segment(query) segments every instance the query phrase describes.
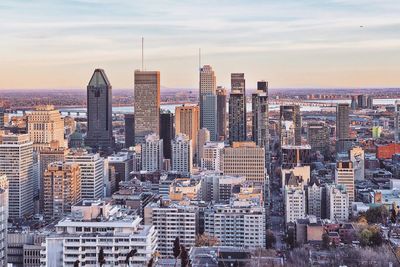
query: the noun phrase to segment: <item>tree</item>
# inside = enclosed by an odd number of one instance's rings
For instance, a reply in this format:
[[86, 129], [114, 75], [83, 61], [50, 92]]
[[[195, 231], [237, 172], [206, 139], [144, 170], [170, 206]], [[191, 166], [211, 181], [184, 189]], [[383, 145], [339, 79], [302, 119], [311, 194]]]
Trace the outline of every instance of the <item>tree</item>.
[[132, 249], [127, 255], [125, 261], [126, 264], [130, 264], [129, 263], [130, 258], [135, 257], [133, 256], [137, 253], [137, 249]]
[[383, 204], [382, 206], [371, 208], [367, 210], [365, 214], [366, 218], [369, 223], [379, 223], [386, 224], [386, 221], [389, 216], [389, 213], [387, 209]]
[[180, 254], [181, 262], [181, 267], [187, 267], [189, 263], [189, 257], [188, 253], [186, 249], [182, 244], [180, 248], [181, 252]]
[[322, 246], [324, 249], [328, 249], [330, 246], [330, 238], [328, 234], [326, 233], [325, 232], [322, 236]]
[[181, 247], [179, 237], [176, 237], [173, 243], [173, 253], [175, 260], [175, 265], [173, 266], [176, 266], [177, 262], [177, 258], [180, 256], [181, 252]]
[[390, 219], [393, 225], [394, 224], [397, 222], [397, 207], [395, 202], [394, 203], [393, 201], [392, 206]]
[[266, 248], [269, 249], [273, 248], [275, 246], [276, 242], [276, 238], [274, 234], [271, 230], [267, 230], [266, 237]]
[[100, 266], [101, 267], [105, 264], [105, 260], [103, 247], [102, 249], [101, 247], [99, 253], [98, 258], [98, 262]]
[[79, 267], [79, 265], [80, 261], [78, 260], [75, 261], [73, 266], [75, 267]]
[[294, 248], [296, 244], [295, 233], [295, 232], [294, 228], [289, 228], [287, 232], [287, 236], [286, 236], [285, 240], [287, 244], [290, 248]]
[[219, 241], [217, 237], [204, 233], [204, 234], [196, 236], [195, 246], [199, 247], [204, 246], [217, 246], [219, 243]]
[[153, 256], [148, 263], [147, 267], [153, 267], [154, 260]]
[[370, 239], [372, 235], [372, 233], [369, 229], [365, 229], [363, 230], [362, 230], [359, 236], [360, 245], [365, 247], [366, 246], [370, 245]]

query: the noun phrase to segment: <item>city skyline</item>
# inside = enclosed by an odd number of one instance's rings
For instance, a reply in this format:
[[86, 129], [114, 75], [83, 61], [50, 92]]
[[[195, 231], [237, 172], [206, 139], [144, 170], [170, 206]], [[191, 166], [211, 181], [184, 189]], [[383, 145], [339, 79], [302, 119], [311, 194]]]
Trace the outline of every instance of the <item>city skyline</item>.
[[113, 88], [133, 88], [134, 70], [141, 67], [141, 37], [145, 37], [145, 69], [161, 71], [161, 86], [171, 88], [198, 88], [198, 49], [202, 49], [202, 64], [210, 64], [216, 72], [217, 84], [229, 88], [230, 73], [245, 72], [248, 86], [256, 88], [256, 80], [269, 80], [272, 88], [298, 87], [302, 88], [317, 87], [394, 87], [398, 85], [397, 74], [400, 70], [399, 35], [400, 20], [398, 16], [400, 5], [394, 1], [350, 1], [332, 0], [322, 4], [314, 1], [287, 1], [280, 3], [253, 1], [205, 2], [189, 1], [184, 3], [171, 1], [140, 3], [121, 0], [111, 3], [101, 0], [84, 0], [55, 2], [46, 0], [31, 2], [5, 0], [0, 5], [0, 31], [5, 41], [0, 44], [2, 63], [0, 70], [3, 74], [0, 80], [0, 89], [69, 88], [84, 88], [88, 77], [94, 68], [104, 68], [113, 83]]

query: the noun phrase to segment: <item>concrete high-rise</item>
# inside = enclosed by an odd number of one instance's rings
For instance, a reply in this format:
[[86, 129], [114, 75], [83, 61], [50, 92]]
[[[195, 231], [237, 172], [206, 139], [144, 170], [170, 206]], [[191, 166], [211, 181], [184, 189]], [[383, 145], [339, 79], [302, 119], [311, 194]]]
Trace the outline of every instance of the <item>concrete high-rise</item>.
[[178, 134], [175, 138], [171, 143], [172, 147], [172, 170], [181, 173], [185, 175], [190, 175], [192, 171], [193, 156], [192, 158], [193, 153], [192, 140], [190, 140], [188, 136], [184, 134]]
[[396, 100], [395, 105], [394, 123], [394, 129], [395, 127], [394, 136], [395, 142], [398, 143], [400, 142], [400, 101], [398, 100]]
[[[184, 134], [188, 136], [188, 137], [192, 142], [193, 148], [197, 147], [197, 137], [200, 125], [199, 110], [199, 106], [187, 105], [183, 105], [175, 107], [175, 133], [176, 135], [180, 134]], [[195, 153], [195, 149], [194, 149], [193, 153]]]
[[257, 81], [257, 89], [256, 93], [252, 94], [252, 138], [255, 143], [260, 147], [264, 148], [266, 155], [266, 166], [268, 169], [269, 157], [269, 135], [268, 98], [268, 82], [264, 81]]
[[224, 140], [226, 139], [227, 117], [227, 111], [226, 107], [227, 99], [227, 93], [226, 89], [220, 86], [218, 86], [216, 91], [217, 99], [217, 126], [218, 140]]
[[79, 150], [70, 151], [68, 155], [66, 155], [65, 160], [66, 163], [76, 163], [79, 165], [81, 173], [81, 198], [84, 200], [93, 200], [102, 198], [104, 195], [104, 181], [105, 171], [104, 162], [104, 158], [100, 157], [100, 153], [95, 153], [97, 154], [87, 152], [86, 150], [81, 149]]
[[202, 100], [203, 98], [203, 104], [202, 121], [203, 128], [204, 128], [208, 129], [210, 133], [210, 137], [211, 141], [216, 141], [218, 138], [218, 124], [217, 119], [218, 121], [217, 106], [217, 96], [214, 94], [210, 94], [206, 95], [203, 95]]
[[87, 87], [87, 133], [85, 141], [85, 144], [90, 147], [101, 150], [105, 152], [110, 152], [114, 146], [114, 141], [112, 127], [112, 87], [103, 69], [96, 69], [91, 78]]
[[335, 176], [335, 182], [336, 184], [345, 186], [346, 191], [348, 195], [349, 204], [350, 208], [355, 199], [355, 175], [353, 163], [352, 161], [339, 161], [336, 163]]
[[78, 164], [74, 163], [53, 162], [48, 165], [44, 173], [43, 189], [44, 193], [44, 215], [46, 220], [60, 219], [67, 213], [71, 213], [71, 207], [81, 201], [81, 179], [80, 168]]
[[221, 142], [207, 142], [203, 147], [203, 155], [201, 159], [201, 168], [204, 170], [221, 171], [221, 164], [222, 152], [225, 146], [224, 142], [219, 141]]
[[130, 113], [131, 114], [124, 114], [125, 130], [125, 148], [133, 147], [135, 144], [135, 127], [134, 129], [135, 118], [134, 114]]
[[34, 180], [33, 165], [33, 145], [28, 134], [15, 135], [13, 134], [0, 135], [0, 175], [6, 175], [9, 182], [9, 219], [18, 219], [33, 214], [33, 184]]
[[326, 202], [327, 206], [326, 208], [327, 214], [327, 218], [333, 221], [343, 222], [347, 222], [349, 217], [349, 213], [351, 205], [349, 202], [350, 199], [347, 189], [344, 185], [340, 184], [338, 185], [326, 185]]
[[281, 146], [290, 145], [301, 145], [301, 133], [302, 123], [300, 110], [300, 106], [296, 105], [287, 105], [285, 106], [280, 106], [280, 138]]
[[349, 147], [351, 142], [350, 135], [350, 129], [349, 108], [350, 110], [349, 104], [345, 103], [341, 103], [337, 105], [336, 118], [336, 148], [337, 152], [345, 152]]
[[307, 126], [307, 140], [311, 147], [311, 152], [315, 153], [315, 152], [319, 151], [322, 155], [326, 156], [329, 154], [330, 146], [330, 129], [328, 125], [324, 122], [309, 122]]
[[174, 138], [175, 136], [174, 119], [174, 115], [170, 112], [162, 111], [160, 115], [160, 137], [163, 141], [163, 148], [164, 158], [167, 159], [171, 159], [171, 142]]
[[196, 146], [197, 153], [196, 151], [197, 157], [197, 163], [199, 167], [201, 164], [201, 160], [203, 156], [203, 149], [205, 144], [210, 141], [210, 132], [207, 128], [203, 128], [199, 130], [197, 138], [197, 148]]
[[6, 175], [1, 175], [0, 178], [0, 234], [0, 266], [7, 266], [7, 245], [8, 239], [7, 241], [8, 236], [7, 231], [8, 233], [8, 218], [9, 196], [9, 183]]
[[229, 101], [229, 139], [230, 143], [241, 141], [245, 141], [247, 138], [246, 100], [245, 81], [244, 77], [244, 73], [231, 73], [231, 91]]
[[134, 90], [134, 94], [135, 128], [135, 143], [138, 144], [144, 143], [147, 135], [152, 133], [159, 134], [160, 120], [160, 71], [142, 71], [136, 70], [134, 74], [135, 81]]
[[211, 140], [217, 140], [217, 107], [216, 84], [216, 78], [215, 74], [210, 65], [205, 65], [200, 69], [199, 86], [200, 120], [200, 128], [207, 128], [210, 132], [211, 136]]
[[141, 147], [142, 151], [141, 154], [142, 166], [142, 170], [151, 172], [158, 171], [162, 170], [163, 166], [163, 140], [159, 138], [160, 137], [156, 134], [149, 134], [151, 135], [147, 135], [145, 139], [145, 143], [143, 143]]
[[62, 119], [59, 111], [55, 109], [53, 105], [43, 105], [41, 106], [37, 106], [34, 111], [27, 115], [27, 119], [28, 131], [30, 138], [33, 143], [33, 148], [35, 151], [39, 151], [42, 149], [50, 147], [50, 141], [58, 141], [60, 146], [63, 147], [65, 146], [64, 133], [64, 120]]

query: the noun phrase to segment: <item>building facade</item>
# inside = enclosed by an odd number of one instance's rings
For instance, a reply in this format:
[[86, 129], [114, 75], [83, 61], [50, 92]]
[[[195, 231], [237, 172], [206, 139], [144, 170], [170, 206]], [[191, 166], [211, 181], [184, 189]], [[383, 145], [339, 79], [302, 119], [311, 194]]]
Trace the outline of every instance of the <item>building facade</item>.
[[188, 136], [184, 134], [178, 134], [172, 142], [171, 144], [172, 148], [172, 170], [184, 174], [189, 175], [192, 173], [193, 157], [192, 158], [193, 153], [192, 140], [190, 140]]
[[145, 141], [146, 142], [142, 144], [142, 151], [141, 155], [142, 165], [142, 170], [144, 171], [148, 171], [152, 172], [155, 171], [159, 171], [163, 169], [163, 140], [159, 138], [160, 137], [156, 134], [151, 134], [146, 136]]
[[244, 73], [231, 73], [231, 91], [229, 99], [229, 139], [230, 143], [243, 141], [247, 141], [247, 119], [246, 98], [245, 81], [244, 77]]

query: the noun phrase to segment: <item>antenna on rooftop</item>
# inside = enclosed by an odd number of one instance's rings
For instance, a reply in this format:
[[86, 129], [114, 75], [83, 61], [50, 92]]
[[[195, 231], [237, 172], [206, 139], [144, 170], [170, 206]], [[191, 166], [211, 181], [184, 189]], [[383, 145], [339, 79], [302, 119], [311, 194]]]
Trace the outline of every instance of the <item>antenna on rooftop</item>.
[[142, 68], [141, 68], [143, 72], [144, 70], [144, 37], [142, 37], [142, 60], [141, 58], [142, 64]]
[[201, 48], [199, 48], [199, 72], [201, 69]]

